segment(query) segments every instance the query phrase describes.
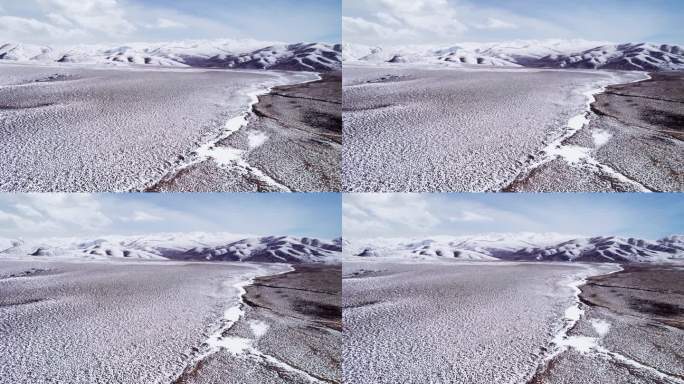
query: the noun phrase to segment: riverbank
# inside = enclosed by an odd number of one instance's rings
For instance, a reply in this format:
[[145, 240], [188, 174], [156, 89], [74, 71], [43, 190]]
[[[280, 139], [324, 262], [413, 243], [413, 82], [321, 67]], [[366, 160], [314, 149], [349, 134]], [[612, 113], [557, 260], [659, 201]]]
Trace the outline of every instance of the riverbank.
[[340, 189], [340, 161], [342, 128], [341, 119], [341, 72], [322, 73], [320, 80], [276, 87], [258, 97], [258, 101], [253, 105], [246, 125], [215, 144], [215, 153], [228, 154], [217, 161], [205, 161], [189, 165], [170, 175], [148, 188], [148, 191], [204, 191], [208, 192], [223, 191], [249, 192], [310, 191], [336, 191]]
[[531, 383], [554, 383], [571, 381], [579, 383], [622, 383], [629, 378], [629, 383], [684, 383], [684, 362], [681, 358], [684, 353], [684, 268], [680, 266], [662, 265], [625, 265], [622, 271], [611, 274], [592, 277], [581, 288], [580, 298], [584, 315], [569, 332], [569, 338], [574, 341], [573, 346], [557, 356], [548, 364], [547, 369], [537, 374]]

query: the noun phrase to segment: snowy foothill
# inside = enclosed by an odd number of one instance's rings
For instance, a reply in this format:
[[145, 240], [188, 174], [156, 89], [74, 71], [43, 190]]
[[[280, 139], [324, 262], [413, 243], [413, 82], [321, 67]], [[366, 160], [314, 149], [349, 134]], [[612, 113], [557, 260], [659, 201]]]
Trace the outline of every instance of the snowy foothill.
[[609, 236], [586, 237], [553, 233], [502, 233], [464, 236], [437, 236], [417, 239], [395, 238], [360, 239], [344, 238], [343, 253], [346, 259], [373, 258], [377, 260], [426, 260], [430, 261], [459, 260], [490, 261], [558, 261], [581, 262], [630, 263], [684, 263], [684, 236], [674, 235], [655, 240]]
[[8, 239], [0, 239], [0, 259], [37, 260], [155, 260], [224, 261], [282, 263], [338, 263], [341, 255], [341, 244], [339, 239], [327, 240], [304, 237], [280, 236], [254, 236], [226, 233], [169, 233], [134, 236], [105, 236], [90, 239], [86, 238]]
[[341, 48], [340, 44], [317, 43], [297, 43], [267, 42], [250, 39], [241, 40], [219, 39], [217, 40], [189, 40], [173, 42], [149, 43], [137, 42], [114, 47], [103, 45], [43, 46], [13, 42], [0, 42], [0, 61], [37, 64], [59, 63], [65, 64], [123, 66], [133, 65], [173, 67], [205, 67], [243, 69], [262, 69], [308, 71], [322, 71], [339, 70], [341, 66]]
[[504, 42], [484, 43], [465, 42], [449, 46], [422, 45], [404, 46], [371, 46], [346, 42], [343, 46], [342, 60], [348, 63], [375, 65], [382, 63], [400, 64], [404, 63], [452, 66], [474, 65], [479, 66], [535, 67], [556, 68], [603, 69], [649, 71], [656, 70], [684, 70], [684, 49], [679, 45], [632, 42], [619, 44], [602, 41], [591, 41], [579, 39], [548, 39], [546, 40], [520, 40]]

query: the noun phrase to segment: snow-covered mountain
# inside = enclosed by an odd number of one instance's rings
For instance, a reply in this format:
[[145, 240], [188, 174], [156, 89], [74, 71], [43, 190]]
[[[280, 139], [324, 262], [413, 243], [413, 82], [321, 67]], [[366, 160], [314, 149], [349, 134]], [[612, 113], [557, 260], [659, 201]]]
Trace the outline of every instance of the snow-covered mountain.
[[684, 262], [684, 239], [680, 235], [654, 241], [631, 238], [611, 237], [596, 237], [580, 239], [575, 239], [555, 245], [541, 248], [529, 248], [521, 249], [506, 258], [517, 260], [562, 261], [607, 262], [663, 262], [679, 260]]
[[606, 45], [579, 52], [558, 55], [554, 54], [542, 57], [531, 65], [543, 67], [568, 68], [604, 69], [631, 70], [647, 70], [651, 71], [684, 69], [684, 49], [676, 45], [659, 45], [644, 43], [635, 44], [630, 43], [615, 45]]
[[402, 47], [376, 47], [354, 44], [343, 44], [342, 61], [360, 64], [397, 63], [408, 63], [431, 64], [451, 66], [470, 65], [493, 66], [604, 69], [635, 70], [646, 70], [651, 71], [684, 69], [684, 49], [676, 45], [641, 43], [614, 44], [605, 42], [578, 40], [554, 40], [534, 40], [497, 43], [464, 43], [449, 47], [406, 46]]
[[553, 234], [505, 234], [462, 237], [439, 237], [421, 240], [389, 239], [377, 239], [356, 242], [352, 241], [343, 248], [346, 257], [384, 257], [418, 259], [447, 258], [465, 260], [516, 260], [539, 261], [616, 262], [622, 263], [639, 262], [684, 262], [684, 236], [680, 235], [669, 236], [655, 241], [611, 236], [607, 237], [575, 238], [569, 235]]
[[4, 60], [28, 63], [65, 63], [127, 65], [147, 65], [181, 67], [208, 67], [246, 69], [262, 69], [308, 71], [328, 71], [341, 69], [341, 44], [303, 43], [291, 44], [262, 42], [251, 40], [214, 40], [212, 41], [187, 41], [167, 43], [136, 43], [115, 47], [96, 45], [84, 45], [68, 47], [54, 47], [15, 43], [0, 43], [0, 60]]
[[301, 263], [318, 263], [337, 262], [341, 255], [341, 238], [330, 241], [304, 237], [300, 238], [287, 236], [244, 237], [244, 235], [193, 233], [189, 234], [160, 234], [140, 236], [111, 236], [91, 240], [75, 239], [50, 239], [26, 241], [20, 240], [0, 239], [0, 257], [58, 257], [88, 259], [98, 259], [123, 258], [134, 259], [230, 261]]
[[501, 233], [469, 236], [439, 236], [423, 239], [384, 238], [358, 241], [346, 239], [343, 249], [345, 256], [359, 256], [394, 257], [420, 259], [439, 257], [455, 258], [465, 260], [496, 260], [503, 255], [510, 254], [526, 247], [543, 247], [571, 239], [575, 236], [553, 233], [517, 233], [513, 234]]

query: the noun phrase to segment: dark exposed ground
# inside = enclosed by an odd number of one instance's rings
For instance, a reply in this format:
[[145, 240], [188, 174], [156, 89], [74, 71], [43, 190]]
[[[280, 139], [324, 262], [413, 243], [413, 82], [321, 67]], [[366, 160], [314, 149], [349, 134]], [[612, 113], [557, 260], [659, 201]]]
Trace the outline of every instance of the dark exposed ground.
[[[590, 278], [581, 289], [581, 298], [585, 315], [570, 332], [571, 336], [597, 337], [598, 348], [586, 353], [571, 349], [555, 357], [546, 370], [536, 376], [534, 383], [684, 383], [684, 268], [672, 266], [637, 266], [627, 265], [622, 272]], [[603, 335], [598, 334], [592, 325], [597, 323], [609, 324], [608, 332]]]
[[[341, 382], [341, 282], [341, 266], [317, 265], [295, 265], [295, 271], [280, 275], [258, 278], [246, 290], [244, 301], [247, 305], [246, 314], [230, 331], [229, 336], [253, 339], [253, 346], [260, 354], [276, 359], [269, 361], [252, 353], [237, 355], [222, 351], [210, 357], [189, 377], [184, 378], [183, 383], [308, 383], [312, 382], [329, 383]], [[266, 325], [267, 329], [263, 335], [255, 335], [252, 327], [256, 324]], [[273, 362], [278, 361], [287, 365], [278, 365]]]
[[[340, 191], [340, 161], [342, 132], [341, 109], [341, 72], [322, 73], [322, 79], [314, 82], [285, 86], [274, 87], [270, 93], [259, 97], [259, 102], [255, 104], [248, 125], [220, 142], [218, 146], [226, 146], [245, 151], [243, 157], [250, 166], [258, 169], [280, 184], [293, 191]], [[152, 191], [278, 191], [278, 189], [261, 181], [251, 173], [220, 166], [209, 160], [168, 176], [147, 190]], [[250, 147], [250, 136], [255, 134], [267, 136], [265, 142], [255, 147]]]
[[[653, 191], [684, 191], [684, 71], [652, 73], [650, 80], [607, 87], [606, 91], [596, 96], [596, 100], [591, 107], [592, 111], [591, 122], [583, 129], [562, 144], [593, 148], [592, 157], [602, 164], [611, 168]], [[638, 191], [634, 184], [620, 182], [601, 172], [587, 172], [558, 159], [550, 162], [534, 170], [524, 178], [517, 180], [504, 190], [512, 191]], [[596, 145], [592, 139], [593, 133], [603, 131], [611, 135], [610, 140], [604, 145]]]

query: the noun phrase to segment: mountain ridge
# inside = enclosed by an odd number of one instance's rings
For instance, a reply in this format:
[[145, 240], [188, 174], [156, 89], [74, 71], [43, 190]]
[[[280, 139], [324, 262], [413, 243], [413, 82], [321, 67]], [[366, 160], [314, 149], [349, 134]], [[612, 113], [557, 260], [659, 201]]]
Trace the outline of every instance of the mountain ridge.
[[315, 42], [307, 43], [277, 43], [248, 40], [243, 41], [227, 40], [192, 40], [177, 42], [155, 43], [134, 43], [116, 46], [96, 45], [80, 45], [56, 47], [8, 42], [0, 43], [0, 61], [8, 61], [24, 63], [53, 63], [117, 65], [138, 65], [176, 67], [223, 68], [234, 69], [261, 69], [327, 72], [341, 69], [341, 45]]
[[493, 261], [497, 260], [518, 261], [544, 261], [646, 263], [653, 262], [684, 262], [684, 235], [672, 235], [656, 240], [647, 240], [630, 237], [609, 236], [577, 237], [552, 234], [548, 236], [541, 235], [536, 238], [507, 235], [495, 239], [479, 236], [448, 237], [444, 236], [419, 240], [385, 239], [368, 240], [356, 242], [346, 239], [344, 251], [345, 257], [378, 257], [418, 259], [434, 259], [447, 258], [463, 260], [472, 260]]
[[347, 62], [372, 64], [385, 63], [416, 63], [450, 65], [468, 65], [549, 68], [606, 69], [621, 70], [657, 71], [666, 70], [684, 70], [684, 49], [680, 45], [648, 43], [612, 43], [595, 41], [550, 39], [552, 40], [524, 40], [496, 43], [466, 43], [445, 47], [412, 46], [400, 47], [382, 47], [347, 43], [343, 45], [342, 61]]
[[278, 236], [208, 235], [203, 238], [185, 234], [160, 234], [162, 235], [100, 237], [92, 239], [69, 239], [65, 238], [28, 240], [14, 239], [0, 239], [0, 257], [55, 257], [102, 260], [113, 259], [175, 260], [194, 261], [229, 261], [283, 263], [335, 263], [341, 255], [341, 239], [325, 240], [309, 237]]

